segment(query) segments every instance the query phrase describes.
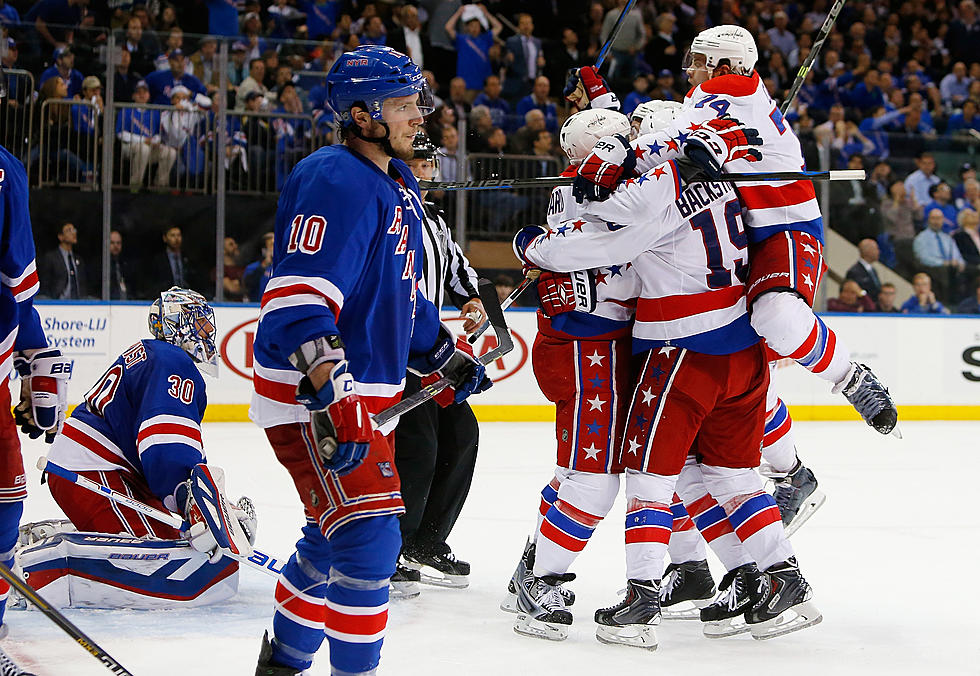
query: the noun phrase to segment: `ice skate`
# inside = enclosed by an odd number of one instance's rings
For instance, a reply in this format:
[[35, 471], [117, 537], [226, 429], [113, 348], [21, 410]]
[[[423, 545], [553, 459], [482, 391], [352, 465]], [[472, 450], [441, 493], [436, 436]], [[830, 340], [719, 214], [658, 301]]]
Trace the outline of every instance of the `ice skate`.
[[826, 495], [818, 489], [818, 483], [812, 471], [797, 460], [795, 467], [787, 474], [771, 474], [775, 487], [774, 498], [780, 512], [784, 526], [786, 536], [790, 538], [826, 501]]
[[405, 552], [403, 556], [406, 567], [416, 570], [420, 575], [420, 580], [422, 584], [458, 589], [465, 588], [469, 585], [470, 564], [456, 558], [446, 545], [443, 551], [426, 553], [412, 552]]
[[399, 557], [396, 567], [396, 572], [390, 579], [390, 584], [389, 597], [393, 599], [405, 599], [418, 597], [421, 593], [420, 584], [421, 576], [418, 570], [406, 566], [403, 557]]
[[33, 545], [39, 541], [63, 532], [76, 532], [77, 530], [69, 520], [65, 519], [50, 519], [26, 523], [20, 525], [18, 531], [18, 539], [16, 547], [18, 549], [25, 546]]
[[628, 580], [624, 598], [615, 606], [597, 610], [594, 618], [597, 624], [596, 637], [600, 642], [656, 650], [658, 643], [655, 628], [661, 622], [660, 595], [660, 581], [640, 580]]
[[575, 574], [567, 573], [562, 575], [552, 575], [541, 577], [533, 576], [518, 586], [518, 617], [514, 626], [514, 631], [520, 634], [555, 641], [566, 640], [568, 633], [568, 628], [572, 623], [572, 615], [565, 607], [564, 599], [560, 590], [560, 585], [575, 578]]
[[[535, 543], [529, 538], [526, 543], [523, 553], [507, 586], [507, 593], [499, 605], [501, 610], [511, 613], [518, 613], [517, 600], [517, 589], [521, 581], [532, 576], [534, 561]], [[575, 592], [559, 584], [559, 591], [564, 599], [566, 608], [572, 606], [575, 601]]]
[[280, 665], [275, 665], [271, 663], [272, 651], [271, 641], [269, 640], [268, 631], [266, 631], [263, 637], [257, 665], [255, 672], [255, 676], [303, 676], [304, 672], [298, 670], [294, 668]]
[[710, 604], [716, 592], [715, 585], [706, 561], [702, 560], [668, 565], [660, 590], [660, 604], [663, 620], [698, 620], [700, 609]]
[[748, 563], [731, 570], [723, 577], [719, 587], [719, 594], [711, 604], [701, 609], [700, 618], [703, 623], [703, 634], [708, 638], [722, 638], [743, 633], [749, 630], [744, 618], [745, 612], [752, 606], [759, 583], [760, 573], [754, 563]]
[[888, 434], [895, 430], [898, 418], [896, 406], [887, 389], [866, 365], [852, 362], [848, 374], [832, 388], [834, 393], [842, 393], [867, 423], [882, 434]]
[[[35, 676], [31, 673], [21, 668], [7, 653], [0, 649], [0, 676]], [[3, 634], [6, 635], [6, 625], [2, 625]]]
[[773, 565], [760, 575], [759, 592], [754, 604], [745, 614], [745, 619], [754, 639], [765, 640], [786, 634], [818, 624], [823, 619], [821, 614], [811, 601], [812, 590], [800, 572], [797, 562], [794, 557], [786, 561]]

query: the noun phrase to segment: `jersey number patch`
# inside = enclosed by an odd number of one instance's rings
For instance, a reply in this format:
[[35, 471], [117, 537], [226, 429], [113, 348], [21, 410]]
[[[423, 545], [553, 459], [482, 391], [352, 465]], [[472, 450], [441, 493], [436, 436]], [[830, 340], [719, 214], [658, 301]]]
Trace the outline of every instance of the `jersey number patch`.
[[304, 215], [298, 214], [291, 223], [286, 253], [294, 253], [298, 251], [307, 254], [314, 254], [319, 251], [322, 246], [327, 221], [321, 216], [315, 214], [304, 219]]
[[[709, 272], [706, 276], [707, 285], [712, 289], [723, 288], [733, 285], [732, 272], [724, 266], [724, 259], [716, 223], [710, 209], [704, 209], [689, 220], [692, 229], [700, 232], [705, 248]], [[746, 249], [748, 241], [747, 236], [740, 224], [741, 210], [739, 200], [730, 200], [725, 205], [725, 219], [730, 242], [738, 249]], [[743, 284], [747, 278], [748, 267], [741, 258], [735, 261], [735, 277]]]
[[170, 385], [167, 392], [170, 396], [186, 404], [191, 404], [194, 397], [194, 382], [190, 379], [184, 379], [176, 375], [172, 375], [167, 378]]

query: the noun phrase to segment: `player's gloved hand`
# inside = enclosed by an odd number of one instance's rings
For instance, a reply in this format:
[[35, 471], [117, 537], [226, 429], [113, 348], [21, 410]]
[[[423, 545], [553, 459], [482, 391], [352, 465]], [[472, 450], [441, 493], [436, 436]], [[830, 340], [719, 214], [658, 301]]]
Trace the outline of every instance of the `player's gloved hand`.
[[177, 508], [187, 520], [187, 528], [181, 532], [195, 550], [208, 554], [212, 563], [216, 562], [224, 555], [231, 554], [246, 557], [251, 556], [255, 527], [254, 508], [251, 515], [240, 506], [234, 505], [225, 498], [224, 472], [221, 468], [201, 463], [193, 468], [189, 479], [178, 485], [173, 496]]
[[719, 178], [723, 164], [739, 158], [751, 162], [760, 161], [763, 155], [758, 148], [764, 141], [756, 129], [746, 127], [738, 120], [726, 115], [703, 123], [688, 135], [684, 148], [685, 155], [699, 165], [711, 178]]
[[[517, 232], [512, 242], [513, 249], [516, 257], [523, 263], [525, 267], [532, 266], [526, 258], [526, 250], [537, 237], [547, 234], [548, 228], [538, 225], [528, 225]], [[527, 271], [525, 270], [525, 276]]]
[[569, 273], [561, 273], [549, 271], [542, 271], [536, 284], [541, 310], [546, 317], [551, 318], [557, 315], [574, 311], [592, 312], [596, 305], [596, 288], [594, 275], [589, 271], [580, 271]]
[[60, 431], [64, 421], [67, 408], [67, 381], [72, 377], [73, 361], [64, 357], [58, 348], [45, 348], [29, 354], [20, 352], [14, 356], [14, 366], [22, 380], [20, 401], [14, 409], [15, 423], [20, 426], [21, 431], [33, 439], [45, 434], [45, 442], [51, 443]]
[[573, 185], [573, 195], [578, 203], [586, 201], [603, 201], [610, 196], [624, 175], [632, 175], [636, 165], [636, 154], [628, 139], [620, 134], [601, 138], [595, 145], [592, 151], [579, 166]]
[[433, 398], [442, 407], [460, 403], [472, 394], [483, 392], [492, 386], [492, 382], [486, 374], [484, 366], [475, 357], [469, 344], [463, 339], [456, 339], [448, 328], [441, 326], [435, 345], [428, 353], [409, 358], [408, 368], [422, 377], [422, 385], [425, 386], [443, 377], [447, 378], [451, 381], [448, 386]]
[[563, 93], [566, 99], [574, 104], [581, 110], [590, 109], [599, 109], [620, 110], [620, 101], [594, 66], [586, 66], [578, 69], [570, 69]]
[[313, 412], [311, 419], [315, 439], [320, 454], [326, 467], [340, 475], [346, 474], [358, 467], [367, 455], [373, 432], [369, 410], [354, 391], [354, 380], [346, 360], [341, 360], [335, 364], [327, 380], [319, 390], [315, 390], [308, 376], [302, 379], [297, 389], [296, 400]]

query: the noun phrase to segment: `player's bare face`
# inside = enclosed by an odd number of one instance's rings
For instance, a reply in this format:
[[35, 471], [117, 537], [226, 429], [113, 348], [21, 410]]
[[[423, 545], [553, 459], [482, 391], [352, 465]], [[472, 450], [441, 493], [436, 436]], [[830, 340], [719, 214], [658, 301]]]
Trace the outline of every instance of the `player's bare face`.
[[419, 96], [415, 93], [405, 96], [390, 98], [385, 100], [382, 109], [382, 116], [388, 126], [389, 140], [392, 148], [400, 159], [410, 159], [413, 155], [413, 140], [419, 128], [423, 122], [423, 114], [418, 105]]
[[694, 53], [690, 55], [690, 62], [685, 69], [692, 87], [696, 87], [702, 84], [711, 78], [711, 74], [706, 64], [706, 55]]

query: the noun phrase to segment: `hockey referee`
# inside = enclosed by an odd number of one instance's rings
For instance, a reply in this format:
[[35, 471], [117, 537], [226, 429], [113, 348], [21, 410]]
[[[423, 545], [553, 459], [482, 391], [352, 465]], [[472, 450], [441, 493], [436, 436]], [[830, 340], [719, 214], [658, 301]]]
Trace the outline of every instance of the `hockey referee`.
[[[393, 592], [404, 597], [417, 596], [419, 580], [440, 586], [461, 588], [467, 586], [470, 564], [455, 558], [447, 541], [468, 494], [476, 461], [479, 435], [477, 420], [468, 403], [452, 404], [444, 409], [431, 400], [401, 417], [395, 432], [395, 462], [401, 481], [401, 491], [406, 511], [400, 520], [403, 546], [397, 572], [392, 579]], [[453, 238], [450, 229], [437, 206], [425, 200], [426, 194], [423, 190], [423, 235], [424, 257], [422, 287], [425, 296], [439, 309], [447, 297], [467, 316], [462, 329], [467, 333], [473, 332], [486, 320], [486, 313], [478, 294], [478, 276]], [[414, 141], [414, 159], [408, 163], [417, 179], [434, 180], [437, 169], [437, 149], [421, 131]], [[403, 396], [409, 396], [420, 389], [420, 378], [409, 371]]]

